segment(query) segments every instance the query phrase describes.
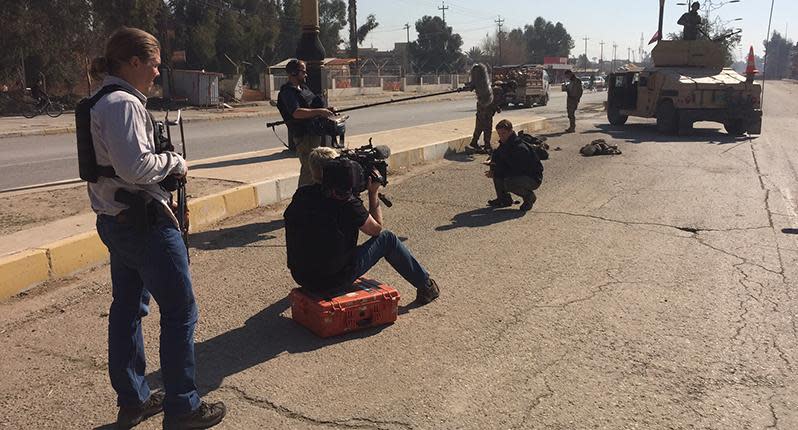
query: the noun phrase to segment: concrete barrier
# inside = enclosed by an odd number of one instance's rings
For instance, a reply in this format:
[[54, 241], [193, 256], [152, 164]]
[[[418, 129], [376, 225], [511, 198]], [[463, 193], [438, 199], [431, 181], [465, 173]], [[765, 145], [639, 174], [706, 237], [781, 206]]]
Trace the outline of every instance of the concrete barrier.
[[6, 299], [22, 291], [29, 286], [35, 285], [50, 278], [48, 257], [46, 251], [42, 249], [34, 249], [0, 258], [0, 300]]
[[55, 278], [64, 276], [78, 271], [107, 261], [109, 255], [107, 249], [100, 239], [96, 232], [92, 231], [76, 235], [53, 243], [45, 247], [49, 261], [50, 271], [50, 277]]

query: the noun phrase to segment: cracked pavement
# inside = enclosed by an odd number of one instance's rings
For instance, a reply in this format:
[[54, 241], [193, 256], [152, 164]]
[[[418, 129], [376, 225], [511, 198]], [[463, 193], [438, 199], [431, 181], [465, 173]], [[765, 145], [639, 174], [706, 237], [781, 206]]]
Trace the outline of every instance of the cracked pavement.
[[[320, 340], [291, 321], [287, 292], [294, 286], [285, 267], [281, 207], [258, 209], [221, 223], [212, 230], [192, 234], [192, 272], [201, 313], [196, 335], [199, 388], [208, 399], [227, 401], [229, 415], [218, 428], [343, 429], [798, 429], [798, 398], [794, 366], [798, 352], [798, 310], [795, 296], [798, 217], [795, 212], [796, 171], [790, 124], [798, 114], [795, 84], [774, 83], [769, 89], [765, 119], [765, 135], [754, 139], [729, 139], [713, 125], [700, 123], [694, 137], [666, 138], [655, 133], [652, 121], [634, 121], [622, 129], [608, 128], [600, 113], [579, 121], [577, 135], [550, 134], [551, 155], [535, 208], [524, 216], [516, 209], [491, 210], [484, 207], [493, 189], [483, 174], [482, 157], [455, 156], [394, 179], [387, 191], [395, 205], [383, 212], [388, 226], [400, 236], [441, 285], [441, 299], [422, 308], [405, 308], [415, 292], [383, 262], [370, 274], [397, 287], [402, 295], [400, 318], [394, 325], [330, 339]], [[115, 418], [114, 397], [106, 376], [105, 337], [110, 290], [106, 266], [45, 286], [0, 305], [0, 428], [102, 428]], [[150, 379], [158, 386], [157, 305], [145, 322]], [[622, 156], [582, 158], [578, 148], [599, 136], [620, 147]], [[143, 429], [161, 428], [159, 415], [138, 426]]]

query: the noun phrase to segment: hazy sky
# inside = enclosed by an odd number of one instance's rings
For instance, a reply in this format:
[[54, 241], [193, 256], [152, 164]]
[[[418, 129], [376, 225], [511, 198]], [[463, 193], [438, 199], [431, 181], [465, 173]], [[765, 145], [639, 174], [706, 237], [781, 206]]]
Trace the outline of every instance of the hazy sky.
[[[479, 44], [488, 32], [495, 33], [497, 26], [495, 22], [501, 15], [504, 31], [530, 24], [539, 16], [553, 22], [562, 22], [575, 42], [574, 54], [583, 54], [585, 47], [584, 37], [588, 37], [587, 55], [591, 58], [600, 56], [600, 41], [604, 41], [604, 59], [611, 58], [613, 42], [618, 44], [617, 57], [626, 59], [628, 47], [637, 52], [642, 34], [646, 45], [657, 29], [659, 0], [570, 0], [564, 1], [514, 0], [401, 0], [358, 0], [358, 20], [361, 24], [368, 14], [374, 13], [380, 25], [367, 38], [363, 46], [372, 46], [385, 50], [393, 49], [394, 42], [406, 41], [405, 23], [410, 23], [410, 41], [416, 40], [414, 23], [424, 15], [441, 15], [440, 6], [446, 5], [445, 20], [464, 40], [463, 52]], [[743, 17], [742, 21], [729, 22], [729, 26], [743, 28], [741, 50], [747, 55], [749, 45], [753, 45], [757, 55], [762, 55], [762, 41], [766, 39], [771, 0], [741, 0], [737, 3], [715, 0], [713, 4], [717, 9], [712, 11], [711, 17], [720, 16], [724, 21]], [[786, 28], [788, 39], [797, 40], [791, 34], [798, 34], [798, 0], [775, 0], [772, 29], [784, 34]], [[664, 34], [681, 31], [676, 22], [687, 6], [677, 5], [685, 0], [666, 0], [664, 27]], [[705, 2], [701, 2], [703, 17]], [[645, 45], [648, 52], [653, 46]]]

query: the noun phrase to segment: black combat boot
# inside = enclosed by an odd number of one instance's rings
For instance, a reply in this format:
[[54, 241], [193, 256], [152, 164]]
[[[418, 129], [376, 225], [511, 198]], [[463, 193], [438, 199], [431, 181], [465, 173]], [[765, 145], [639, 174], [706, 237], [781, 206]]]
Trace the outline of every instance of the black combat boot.
[[191, 413], [180, 415], [171, 415], [165, 414], [163, 422], [163, 430], [186, 430], [205, 429], [210, 428], [220, 423], [226, 414], [226, 408], [223, 402], [207, 403], [203, 401], [197, 409]]
[[439, 288], [437, 284], [432, 278], [428, 278], [427, 282], [425, 287], [419, 288], [417, 290], [416, 302], [422, 305], [427, 304], [439, 297], [440, 292]]
[[533, 191], [527, 198], [524, 198], [524, 200], [519, 209], [524, 212], [531, 210], [533, 206], [536, 201], [536, 196]]
[[139, 406], [131, 407], [120, 407], [117, 417], [116, 428], [123, 430], [131, 429], [148, 418], [161, 412], [163, 408], [163, 401], [165, 397], [164, 393], [160, 392], [155, 392], [150, 395], [149, 399]]
[[513, 199], [511, 198], [495, 198], [497, 199], [492, 199], [487, 202], [488, 206], [496, 208], [503, 208], [508, 207], [513, 205]]

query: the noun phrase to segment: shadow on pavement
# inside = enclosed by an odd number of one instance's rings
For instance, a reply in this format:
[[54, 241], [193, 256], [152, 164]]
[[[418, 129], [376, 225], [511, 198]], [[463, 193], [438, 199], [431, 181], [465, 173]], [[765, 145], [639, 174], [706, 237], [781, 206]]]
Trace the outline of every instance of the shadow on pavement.
[[747, 136], [743, 136], [737, 137], [729, 135], [715, 128], [694, 128], [690, 135], [681, 136], [661, 134], [656, 129], [656, 125], [652, 123], [648, 124], [641, 123], [627, 124], [623, 126], [615, 126], [606, 124], [594, 124], [595, 129], [585, 131], [581, 134], [587, 135], [592, 134], [601, 134], [608, 135], [612, 138], [636, 144], [652, 142], [691, 142], [715, 144], [729, 144], [743, 142], [751, 139]]
[[[189, 242], [191, 247], [203, 250], [216, 250], [241, 247], [265, 247], [270, 245], [251, 245], [256, 242], [270, 240], [277, 237], [269, 233], [276, 231], [284, 227], [284, 222], [282, 218], [268, 222], [256, 223], [239, 226], [206, 231], [190, 235]], [[285, 245], [282, 244], [278, 245], [273, 245], [282, 247]]]
[[466, 149], [466, 152], [455, 152], [449, 151], [444, 155], [444, 159], [448, 161], [463, 162], [471, 162], [475, 160], [474, 156], [478, 154], [472, 150]]
[[458, 228], [469, 227], [482, 227], [522, 217], [526, 213], [515, 208], [511, 208], [502, 210], [493, 209], [495, 208], [486, 207], [465, 212], [455, 215], [450, 224], [441, 226], [435, 228], [436, 231], [446, 231]]
[[265, 156], [252, 157], [248, 158], [230, 160], [191, 165], [191, 169], [214, 168], [245, 165], [250, 164], [260, 163], [296, 157], [294, 153], [286, 149], [283, 150], [283, 151]]
[[534, 136], [540, 137], [547, 138], [553, 138], [560, 137], [567, 134], [571, 134], [573, 133], [568, 133], [564, 131], [559, 131], [561, 132], [554, 132], [542, 134], [537, 134]]
[[[203, 396], [221, 387], [225, 378], [246, 370], [268, 361], [283, 353], [300, 353], [313, 351], [330, 345], [371, 336], [376, 334], [390, 325], [385, 325], [325, 339], [319, 338], [287, 317], [281, 315], [291, 306], [288, 296], [270, 305], [247, 320], [244, 325], [202, 342], [195, 344], [196, 374], [199, 393]], [[153, 390], [162, 386], [161, 370], [148, 374], [147, 379]]]

